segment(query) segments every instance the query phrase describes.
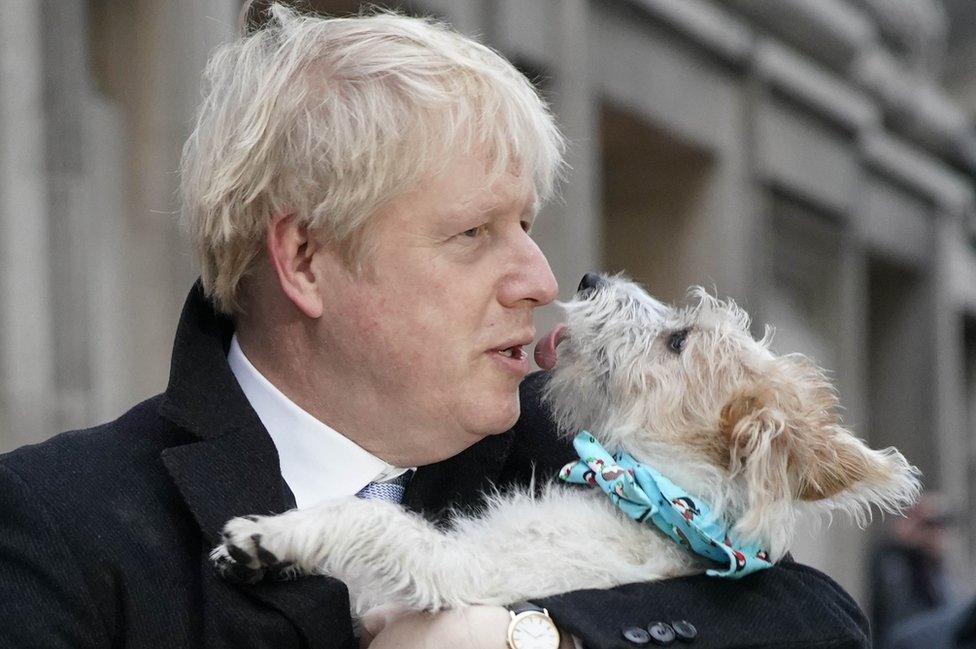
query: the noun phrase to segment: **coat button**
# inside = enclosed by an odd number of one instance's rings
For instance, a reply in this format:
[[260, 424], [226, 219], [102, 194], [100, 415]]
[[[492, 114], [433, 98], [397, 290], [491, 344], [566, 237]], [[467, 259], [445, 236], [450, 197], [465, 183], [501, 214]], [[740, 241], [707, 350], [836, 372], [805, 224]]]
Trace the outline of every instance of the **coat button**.
[[638, 627], [627, 627], [622, 632], [625, 639], [634, 644], [639, 645], [645, 645], [649, 643], [651, 639], [650, 634], [645, 629]]
[[676, 637], [675, 631], [668, 624], [661, 622], [655, 622], [648, 625], [647, 629], [651, 638], [656, 644], [666, 646], [671, 644], [675, 641]]
[[681, 620], [670, 623], [678, 639], [686, 642], [690, 642], [697, 637], [698, 633], [696, 627], [686, 620]]

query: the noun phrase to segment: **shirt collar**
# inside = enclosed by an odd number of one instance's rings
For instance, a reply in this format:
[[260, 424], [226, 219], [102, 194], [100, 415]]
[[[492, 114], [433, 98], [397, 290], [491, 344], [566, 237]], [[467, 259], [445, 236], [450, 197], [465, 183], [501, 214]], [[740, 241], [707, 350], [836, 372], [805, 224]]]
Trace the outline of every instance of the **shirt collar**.
[[326, 500], [354, 495], [371, 482], [391, 480], [408, 470], [392, 466], [373, 455], [304, 410], [288, 398], [256, 369], [242, 352], [236, 333], [232, 338], [227, 359], [230, 367], [247, 399], [268, 432], [278, 452], [282, 476], [292, 492], [299, 508], [309, 507]]

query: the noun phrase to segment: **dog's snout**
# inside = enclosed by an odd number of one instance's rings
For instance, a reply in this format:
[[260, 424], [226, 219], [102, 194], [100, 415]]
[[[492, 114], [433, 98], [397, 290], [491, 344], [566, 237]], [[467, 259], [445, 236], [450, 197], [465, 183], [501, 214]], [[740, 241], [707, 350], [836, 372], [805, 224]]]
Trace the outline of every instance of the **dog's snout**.
[[598, 273], [588, 272], [582, 278], [578, 286], [578, 291], [580, 293], [598, 288], [603, 282], [602, 278]]

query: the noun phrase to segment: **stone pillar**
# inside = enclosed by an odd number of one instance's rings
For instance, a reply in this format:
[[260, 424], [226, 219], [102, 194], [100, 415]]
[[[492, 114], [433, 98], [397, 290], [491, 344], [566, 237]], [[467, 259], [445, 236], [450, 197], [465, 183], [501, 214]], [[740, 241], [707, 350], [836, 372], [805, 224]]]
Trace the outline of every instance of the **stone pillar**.
[[93, 424], [90, 411], [91, 369], [91, 331], [89, 313], [91, 282], [89, 263], [98, 244], [91, 227], [109, 215], [94, 214], [88, 208], [87, 195], [90, 188], [86, 146], [87, 114], [85, 108], [91, 94], [91, 78], [89, 68], [87, 4], [84, 0], [43, 0], [41, 39], [44, 50], [44, 112], [47, 119], [44, 133], [47, 209], [50, 254], [48, 260], [51, 283], [53, 352], [56, 368], [52, 398], [55, 411], [54, 430], [80, 427]]
[[[560, 287], [560, 298], [567, 299], [571, 296], [584, 272], [601, 268], [601, 215], [599, 205], [599, 129], [596, 111], [596, 98], [591, 81], [591, 39], [593, 34], [590, 4], [584, 0], [550, 0], [528, 3], [517, 0], [498, 0], [483, 6], [495, 10], [484, 16], [482, 32], [490, 45], [496, 47], [528, 73], [540, 85], [569, 144], [565, 182], [559, 184], [556, 198], [543, 210], [536, 222], [534, 236], [549, 260]], [[537, 331], [543, 332], [562, 319], [562, 314], [556, 306], [540, 309], [536, 319]]]
[[933, 351], [934, 365], [934, 380], [933, 427], [938, 446], [939, 488], [952, 506], [960, 512], [960, 525], [950, 534], [947, 556], [952, 574], [962, 581], [972, 579], [974, 567], [973, 549], [967, 547], [966, 526], [972, 524], [972, 513], [968, 508], [974, 488], [970, 483], [970, 430], [967, 420], [968, 395], [966, 390], [965, 361], [966, 354], [963, 315], [959, 302], [959, 296], [952, 294], [953, 274], [959, 270], [952, 266], [953, 250], [964, 235], [958, 216], [943, 212], [937, 215], [933, 248], [932, 287], [931, 305], [934, 311]]
[[240, 3], [233, 0], [177, 0], [163, 3], [152, 0], [138, 0], [135, 4], [134, 16], [145, 29], [132, 41], [134, 73], [129, 79], [132, 101], [127, 105], [129, 138], [135, 145], [127, 151], [128, 164], [134, 171], [129, 179], [126, 206], [129, 223], [128, 270], [134, 290], [129, 291], [128, 315], [135, 336], [131, 349], [140, 351], [132, 355], [133, 400], [160, 391], [166, 384], [174, 328], [186, 293], [198, 273], [189, 243], [184, 240], [178, 226], [178, 170], [181, 147], [192, 126], [193, 112], [200, 99], [201, 74], [210, 49], [233, 35]]
[[[110, 232], [124, 248], [116, 253], [116, 270], [123, 278], [115, 290], [120, 291], [115, 317], [125, 324], [114, 333], [121, 338], [115, 343], [127, 352], [121, 359], [99, 361], [103, 378], [123, 392], [118, 399], [105, 398], [118, 403], [131, 403], [162, 390], [166, 385], [173, 334], [182, 303], [198, 271], [190, 247], [178, 229], [178, 170], [181, 147], [192, 125], [193, 114], [200, 99], [201, 74], [211, 49], [234, 34], [240, 4], [238, 0], [174, 0], [166, 3], [147, 0], [107, 0], [93, 8], [95, 74], [104, 97], [99, 121], [101, 132], [113, 129], [105, 111], [114, 112], [122, 148], [100, 147], [105, 164], [114, 155], [124, 171], [119, 187], [106, 187], [107, 192], [116, 192], [122, 213]], [[115, 363], [125, 380], [115, 381], [104, 371]], [[102, 292], [102, 298], [111, 301], [112, 293]], [[103, 350], [113, 343], [102, 339]]]
[[[557, 48], [551, 60], [551, 82], [549, 95], [558, 123], [568, 141], [566, 181], [559, 188], [558, 197], [540, 217], [537, 227], [538, 238], [549, 258], [561, 288], [560, 295], [565, 300], [571, 296], [584, 272], [600, 268], [602, 246], [598, 200], [599, 156], [599, 131], [595, 108], [595, 99], [590, 84], [589, 4], [584, 0], [562, 0], [550, 3], [552, 21], [548, 28], [553, 32], [549, 40]], [[551, 312], [554, 318], [561, 319], [561, 314]]]
[[131, 405], [129, 359], [133, 353], [130, 342], [133, 336], [125, 317], [126, 296], [132, 289], [128, 275], [124, 272], [127, 244], [125, 225], [127, 220], [124, 208], [124, 186], [126, 171], [123, 163], [124, 141], [119, 107], [105, 97], [93, 94], [85, 102], [86, 125], [85, 138], [86, 173], [88, 181], [84, 210], [87, 216], [89, 258], [86, 269], [90, 391], [88, 397], [88, 413], [92, 422], [104, 422], [115, 418]]
[[5, 4], [3, 19], [0, 23], [0, 143], [0, 246], [0, 452], [32, 440], [41, 432], [50, 429], [54, 391], [52, 334], [50, 326], [52, 319], [49, 272], [48, 206], [45, 190], [44, 137], [42, 23], [41, 2], [37, 0], [21, 0]]

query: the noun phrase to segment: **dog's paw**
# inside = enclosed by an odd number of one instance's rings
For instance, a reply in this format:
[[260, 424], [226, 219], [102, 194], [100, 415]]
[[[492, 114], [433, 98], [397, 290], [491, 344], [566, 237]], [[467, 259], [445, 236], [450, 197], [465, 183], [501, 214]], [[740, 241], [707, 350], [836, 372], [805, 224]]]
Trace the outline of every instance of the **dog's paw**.
[[297, 569], [291, 563], [282, 560], [265, 545], [266, 526], [262, 520], [270, 517], [245, 516], [233, 519], [226, 524], [222, 533], [222, 543], [211, 551], [210, 558], [217, 572], [226, 579], [238, 583], [254, 584], [266, 578], [277, 579], [287, 579], [297, 575]]

